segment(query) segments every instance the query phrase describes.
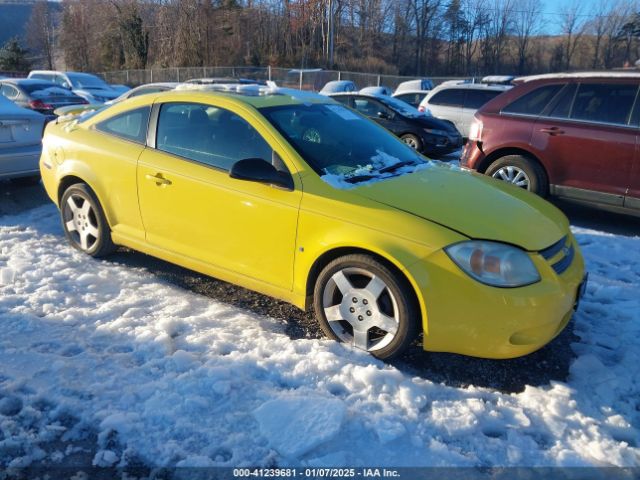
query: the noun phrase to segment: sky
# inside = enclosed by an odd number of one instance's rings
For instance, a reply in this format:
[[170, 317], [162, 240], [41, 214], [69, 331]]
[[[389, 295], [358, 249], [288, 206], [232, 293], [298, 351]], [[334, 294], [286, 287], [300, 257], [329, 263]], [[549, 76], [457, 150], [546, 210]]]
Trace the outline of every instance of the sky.
[[[563, 11], [573, 6], [577, 1], [581, 6], [582, 14], [586, 18], [593, 18], [593, 11], [599, 4], [607, 4], [612, 5], [619, 2], [613, 0], [547, 0], [542, 2], [542, 7], [544, 23], [542, 27], [542, 33], [555, 34], [560, 33], [560, 27], [563, 17]], [[631, 3], [636, 3], [632, 0], [627, 0]]]

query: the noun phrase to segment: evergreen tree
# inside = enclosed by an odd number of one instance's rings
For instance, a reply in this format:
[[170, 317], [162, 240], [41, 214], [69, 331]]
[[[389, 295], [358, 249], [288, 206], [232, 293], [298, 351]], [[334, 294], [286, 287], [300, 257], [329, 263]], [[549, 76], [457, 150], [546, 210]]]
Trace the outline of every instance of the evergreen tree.
[[28, 51], [20, 46], [19, 40], [15, 37], [7, 41], [0, 50], [0, 70], [19, 72], [27, 72], [30, 68], [30, 62], [27, 57]]

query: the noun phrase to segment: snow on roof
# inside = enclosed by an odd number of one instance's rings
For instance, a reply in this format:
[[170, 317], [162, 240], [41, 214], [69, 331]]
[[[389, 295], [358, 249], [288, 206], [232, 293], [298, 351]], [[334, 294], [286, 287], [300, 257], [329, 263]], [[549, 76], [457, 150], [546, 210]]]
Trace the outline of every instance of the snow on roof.
[[514, 79], [513, 81], [519, 83], [548, 79], [577, 78], [640, 78], [640, 72], [620, 71], [593, 71], [591, 72], [580, 72], [558, 73], [554, 73], [519, 77]]

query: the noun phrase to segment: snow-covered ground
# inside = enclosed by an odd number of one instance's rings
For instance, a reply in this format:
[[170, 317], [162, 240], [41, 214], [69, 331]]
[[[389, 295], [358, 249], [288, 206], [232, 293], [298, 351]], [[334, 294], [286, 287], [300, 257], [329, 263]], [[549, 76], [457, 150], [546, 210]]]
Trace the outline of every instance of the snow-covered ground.
[[66, 246], [55, 207], [46, 205], [17, 215], [0, 217], [0, 467], [42, 464], [63, 465], [83, 451], [95, 465], [110, 466], [137, 463], [154, 466], [374, 466], [510, 466], [639, 466], [640, 457], [640, 239], [575, 228], [590, 272], [590, 286], [572, 325], [579, 340], [571, 346], [576, 356], [567, 381], [526, 387], [522, 393], [510, 394], [475, 386], [458, 388], [416, 377], [335, 342], [292, 338], [284, 334], [283, 324], [167, 284], [145, 270], [106, 260], [94, 260]]

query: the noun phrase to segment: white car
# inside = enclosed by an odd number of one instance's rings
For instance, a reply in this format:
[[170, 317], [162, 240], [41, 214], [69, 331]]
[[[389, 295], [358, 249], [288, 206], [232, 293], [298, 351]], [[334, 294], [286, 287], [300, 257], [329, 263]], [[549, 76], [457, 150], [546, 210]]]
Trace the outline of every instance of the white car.
[[28, 78], [32, 78], [50, 81], [70, 90], [86, 100], [90, 103], [103, 103], [107, 101], [115, 99], [123, 93], [123, 85], [116, 89], [97, 76], [92, 74], [76, 72], [68, 72], [41, 70], [34, 70], [29, 73]]
[[372, 95], [377, 96], [382, 95], [387, 96], [391, 96], [393, 92], [390, 87], [384, 86], [369, 86], [361, 89], [359, 93], [367, 95]]
[[414, 108], [418, 108], [421, 102], [434, 87], [433, 82], [428, 79], [418, 79], [416, 80], [411, 80], [400, 83], [392, 95], [393, 97], [406, 102], [413, 106]]
[[486, 103], [513, 86], [508, 85], [500, 85], [476, 83], [458, 82], [443, 84], [430, 91], [420, 104], [419, 111], [425, 111], [429, 110], [433, 116], [453, 122], [458, 130], [464, 137], [468, 137], [470, 127], [476, 111]]
[[0, 95], [0, 178], [20, 178], [39, 180], [39, 160], [41, 152], [41, 140], [46, 117], [38, 112], [20, 107], [4, 97]]
[[337, 80], [335, 81], [330, 81], [326, 83], [319, 93], [325, 95], [329, 95], [334, 93], [353, 92], [358, 90], [354, 82], [347, 80]]
[[156, 93], [175, 89], [181, 83], [177, 82], [158, 82], [154, 83], [144, 84], [129, 90], [125, 92], [121, 95], [115, 99], [104, 103], [109, 104], [117, 103], [126, 99], [146, 94], [152, 93]]

